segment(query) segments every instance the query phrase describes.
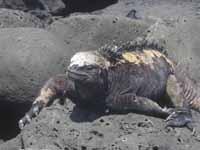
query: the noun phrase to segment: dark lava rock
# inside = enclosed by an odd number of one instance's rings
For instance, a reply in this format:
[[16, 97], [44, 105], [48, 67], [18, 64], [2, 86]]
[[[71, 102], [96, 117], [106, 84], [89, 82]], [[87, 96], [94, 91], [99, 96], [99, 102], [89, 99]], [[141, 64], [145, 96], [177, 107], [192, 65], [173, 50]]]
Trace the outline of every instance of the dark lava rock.
[[0, 0], [0, 8], [5, 8], [14, 9], [23, 10], [27, 10], [26, 3], [25, 5], [24, 0]]
[[134, 9], [133, 9], [131, 10], [130, 10], [126, 16], [126, 17], [134, 19], [139, 19], [139, 17], [137, 17], [136, 13], [138, 12]]
[[117, 0], [0, 0], [0, 8], [5, 8], [16, 9], [25, 11], [36, 10], [44, 10], [52, 14], [53, 15], [66, 15], [70, 13], [79, 12], [91, 12], [93, 11], [102, 9], [113, 4], [117, 3]]
[[19, 10], [31, 13], [33, 15], [34, 15], [44, 21], [48, 24], [50, 24], [53, 19], [53, 16], [66, 16], [72, 13], [77, 12], [86, 12], [88, 13], [105, 8], [117, 2], [117, 0], [81, 0], [83, 1], [77, 0], [16, 0], [0, 0], [0, 8], [5, 8]]
[[76, 16], [72, 16], [68, 18], [59, 19], [59, 20], [53, 22], [47, 29], [53, 33], [62, 40], [70, 47], [72, 51], [77, 51], [97, 49], [103, 45], [108, 43], [119, 42], [123, 42], [127, 41], [132, 40], [139, 36], [142, 36], [146, 31], [153, 23], [154, 22], [148, 21], [148, 22], [141, 20], [136, 20], [130, 19], [126, 17], [120, 17], [109, 15], [100, 15], [102, 16], [94, 15], [78, 15]]
[[98, 10], [102, 11], [101, 10], [118, 2], [118, 0], [67, 0], [67, 2], [65, 2], [68, 6], [66, 11], [69, 13], [80, 12], [86, 12], [88, 13]]
[[43, 21], [32, 15], [28, 13], [23, 12], [23, 11], [8, 9], [1, 8], [0, 11], [0, 28], [5, 28], [22, 27], [30, 27], [43, 28], [45, 26]]
[[[96, 149], [109, 150], [113, 149], [122, 150], [171, 150], [175, 149], [180, 150], [184, 150], [188, 149], [193, 150], [197, 150], [200, 144], [197, 136], [192, 136], [192, 134], [187, 128], [179, 129], [165, 128], [165, 123], [162, 119], [129, 113], [125, 115], [119, 115], [99, 116], [97, 114], [76, 108], [73, 109], [73, 104], [69, 101], [63, 106], [56, 103], [52, 106], [43, 110], [37, 119], [34, 119], [32, 123], [28, 126], [13, 140], [0, 145], [0, 149], [12, 148], [19, 149], [32, 149], [37, 150], [41, 149], [56, 150], [65, 150], [84, 149], [91, 150]], [[200, 127], [198, 120], [197, 129]]]
[[40, 19], [44, 22], [48, 24], [50, 24], [52, 20], [52, 15], [64, 15], [64, 14], [66, 7], [65, 3], [61, 0], [16, 0], [0, 0], [0, 8], [6, 8], [10, 9], [19, 10], [30, 13], [30, 14], [34, 15]]
[[0, 3], [0, 8], [7, 8], [21, 10], [25, 11], [36, 10], [44, 10], [50, 13], [59, 13], [59, 11], [63, 11], [63, 10], [65, 7], [65, 3], [61, 0], [16, 0], [18, 1], [14, 0], [1, 0]]

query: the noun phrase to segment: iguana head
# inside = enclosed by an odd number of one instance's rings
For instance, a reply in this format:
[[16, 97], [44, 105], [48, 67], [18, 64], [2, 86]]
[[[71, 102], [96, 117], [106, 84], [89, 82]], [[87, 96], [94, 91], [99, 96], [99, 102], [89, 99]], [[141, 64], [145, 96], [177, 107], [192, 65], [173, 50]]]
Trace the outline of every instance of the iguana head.
[[78, 88], [77, 88], [79, 91], [83, 96], [84, 97], [88, 97], [88, 94], [92, 94], [93, 93], [94, 95], [98, 93], [105, 92], [106, 82], [107, 78], [106, 73], [106, 68], [108, 67], [109, 63], [109, 62], [96, 52], [88, 51], [90, 52], [80, 52], [75, 54], [71, 59], [71, 61], [67, 72], [69, 79], [73, 80]]

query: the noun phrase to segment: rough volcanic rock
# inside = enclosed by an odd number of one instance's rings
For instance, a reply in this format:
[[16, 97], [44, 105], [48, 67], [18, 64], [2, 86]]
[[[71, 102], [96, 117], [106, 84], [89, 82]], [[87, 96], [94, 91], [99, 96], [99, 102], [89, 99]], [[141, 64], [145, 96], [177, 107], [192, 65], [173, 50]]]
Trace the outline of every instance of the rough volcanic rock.
[[0, 95], [5, 98], [7, 95], [10, 102], [16, 100], [20, 103], [27, 101], [32, 101], [32, 97], [36, 92], [39, 86], [43, 84], [44, 80], [46, 80], [50, 76], [57, 73], [64, 72], [65, 68], [65, 65], [70, 57], [66, 55], [71, 51], [65, 47], [65, 43], [59, 40], [53, 35], [45, 30], [33, 28], [6, 28], [0, 30], [0, 65]]
[[7, 1], [3, 0], [0, 0], [0, 8], [5, 8], [14, 9], [23, 10], [27, 10], [27, 8], [24, 2], [24, 0], [16, 0], [18, 1], [14, 0], [5, 0]]
[[59, 13], [59, 11], [63, 11], [63, 10], [65, 7], [65, 3], [61, 0], [16, 0], [18, 1], [14, 0], [1, 0], [0, 3], [0, 8], [7, 8], [20, 10], [24, 11], [37, 10], [35, 9], [39, 10], [37, 9], [48, 11], [50, 13]]
[[43, 28], [44, 26], [44, 22], [36, 17], [28, 13], [23, 12], [23, 11], [8, 9], [1, 8], [0, 11], [0, 28], [5, 28], [22, 27], [30, 27]]
[[108, 43], [119, 42], [123, 42], [127, 41], [132, 40], [139, 36], [142, 36], [146, 31], [153, 23], [153, 21], [148, 21], [148, 22], [141, 20], [136, 20], [130, 19], [126, 17], [120, 17], [109, 15], [100, 15], [102, 16], [94, 15], [79, 15], [75, 16], [72, 16], [68, 18], [58, 19], [60, 20], [55, 21], [49, 26], [48, 30], [55, 34], [58, 37], [62, 40], [70, 47], [72, 51], [76, 51], [89, 50], [96, 49], [103, 45]]
[[[121, 150], [171, 150], [175, 149], [180, 150], [184, 150], [188, 149], [193, 150], [197, 150], [200, 144], [199, 140], [199, 136], [193, 136], [190, 130], [184, 128], [178, 128], [174, 129], [170, 128], [165, 128], [165, 123], [162, 119], [129, 113], [125, 115], [116, 115], [100, 116], [97, 114], [76, 108], [75, 109], [69, 100], [64, 106], [56, 104], [48, 108], [45, 108], [38, 118], [33, 120], [33, 122], [23, 130], [21, 134], [14, 140], [4, 144], [0, 145], [0, 149], [12, 148], [19, 149], [31, 149], [36, 150], [40, 149], [57, 150], [65, 150], [84, 149], [91, 150], [95, 149], [106, 150], [114, 149]], [[197, 119], [197, 129], [200, 129], [199, 121]]]
[[64, 15], [65, 13], [66, 7], [65, 3], [67, 3], [67, 1], [63, 2], [63, 0], [16, 0], [0, 0], [0, 8], [6, 8], [16, 10], [20, 10], [26, 12], [27, 12], [37, 17], [47, 24], [50, 24], [52, 20], [52, 15]]

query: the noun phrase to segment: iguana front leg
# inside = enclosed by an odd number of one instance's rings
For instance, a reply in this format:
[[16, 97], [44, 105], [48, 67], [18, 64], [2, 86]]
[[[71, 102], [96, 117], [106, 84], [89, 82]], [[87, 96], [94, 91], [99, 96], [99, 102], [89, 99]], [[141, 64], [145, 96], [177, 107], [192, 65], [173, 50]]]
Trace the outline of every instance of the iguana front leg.
[[170, 114], [168, 111], [168, 110], [161, 108], [157, 103], [152, 100], [145, 97], [136, 96], [136, 95], [131, 93], [127, 93], [125, 94], [119, 95], [112, 97], [108, 97], [107, 101], [106, 99], [106, 104], [109, 109], [114, 111], [123, 112], [123, 111], [134, 112], [143, 114], [148, 115], [164, 118], [166, 118]]
[[19, 122], [19, 126], [22, 130], [24, 126], [30, 122], [32, 118], [37, 116], [41, 110], [45, 107], [51, 102], [57, 98], [64, 99], [67, 95], [69, 93], [72, 91], [74, 91], [74, 87], [73, 82], [67, 79], [67, 75], [65, 74], [61, 74], [49, 79], [44, 85], [41, 89], [39, 94], [38, 96], [33, 103], [31, 108], [26, 114]]

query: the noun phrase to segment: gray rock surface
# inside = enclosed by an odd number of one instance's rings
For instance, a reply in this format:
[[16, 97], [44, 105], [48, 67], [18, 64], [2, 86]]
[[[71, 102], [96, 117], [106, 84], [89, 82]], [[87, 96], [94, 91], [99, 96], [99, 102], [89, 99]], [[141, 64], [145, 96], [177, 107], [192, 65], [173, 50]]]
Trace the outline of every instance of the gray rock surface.
[[20, 138], [15, 138], [11, 140], [6, 142], [6, 144], [1, 144], [0, 147], [2, 150], [21, 150], [21, 147]]
[[67, 48], [65, 43], [59, 40], [52, 34], [42, 29], [34, 28], [5, 28], [0, 30], [0, 84], [0, 116], [1, 120], [0, 129], [0, 138], [7, 139], [17, 134], [18, 130], [18, 122], [19, 118], [27, 111], [30, 105], [39, 91], [39, 89], [49, 77], [56, 74], [65, 72], [66, 65], [70, 58], [73, 54]]
[[16, 101], [20, 103], [27, 101], [32, 101], [34, 96], [37, 92], [39, 88], [49, 76], [64, 72], [67, 62], [70, 57], [69, 55], [70, 51], [66, 48], [65, 43], [59, 40], [52, 34], [46, 31], [41, 29], [31, 28], [7, 28], [3, 29], [0, 29], [0, 64], [4, 64], [0, 66], [0, 95], [5, 97], [9, 101]]
[[7, 1], [3, 0], [0, 0], [0, 8], [7, 8], [21, 10], [27, 10], [26, 3], [25, 5], [24, 0], [16, 0], [18, 1], [14, 0], [5, 0]]
[[[24, 129], [20, 135], [13, 140], [0, 145], [0, 149], [16, 149], [45, 150], [73, 150], [75, 149], [80, 150], [84, 149], [91, 150], [95, 149], [104, 150], [110, 150], [114, 149], [121, 150], [152, 150], [156, 149], [161, 150], [188, 150], [186, 149], [195, 150], [199, 149], [200, 142], [199, 136], [193, 136], [191, 132], [187, 129], [178, 128], [174, 129], [170, 128], [165, 128], [165, 124], [164, 120], [157, 118], [134, 114], [118, 115], [100, 116], [97, 114], [76, 108], [73, 108], [73, 104], [68, 100], [64, 107], [56, 103], [42, 112], [37, 119], [34, 119], [32, 123]], [[199, 121], [196, 117], [197, 121], [197, 129], [200, 129]], [[200, 117], [199, 113], [197, 117]]]
[[59, 13], [59, 11], [64, 11], [62, 10], [66, 7], [64, 2], [62, 1], [64, 0], [16, 0], [18, 1], [14, 0], [1, 0], [0, 3], [0, 8], [7, 8], [20, 10], [25, 11], [34, 10], [38, 9], [48, 11], [50, 13]]
[[93, 50], [97, 49], [101, 46], [108, 43], [119, 42], [123, 42], [127, 41], [132, 40], [139, 36], [142, 36], [146, 31], [153, 23], [153, 21], [148, 21], [148, 22], [141, 20], [134, 20], [124, 17], [119, 17], [111, 15], [104, 15], [100, 16], [96, 15], [79, 15], [75, 16], [72, 16], [68, 18], [59, 19], [59, 20], [53, 22], [47, 29], [48, 30], [54, 34], [59, 38], [62, 40], [70, 47], [71, 51], [77, 52], [78, 51]]
[[31, 27], [40, 28], [44, 28], [45, 25], [43, 21], [36, 17], [28, 13], [23, 12], [23, 11], [8, 9], [1, 8], [0, 11], [0, 28], [6, 28], [23, 27]]

